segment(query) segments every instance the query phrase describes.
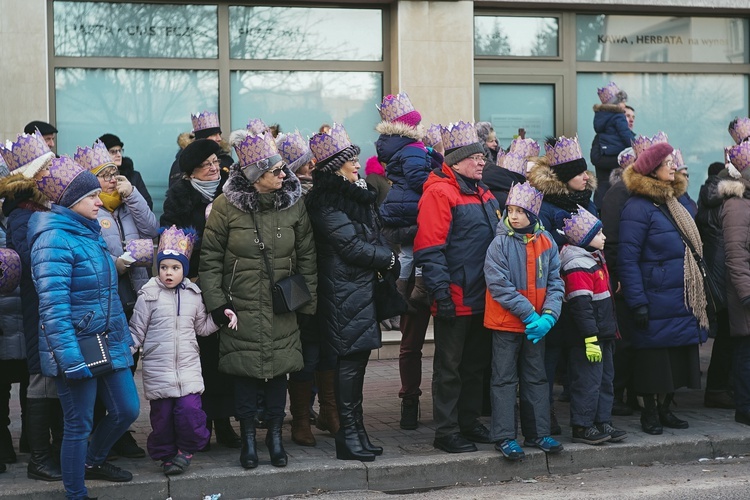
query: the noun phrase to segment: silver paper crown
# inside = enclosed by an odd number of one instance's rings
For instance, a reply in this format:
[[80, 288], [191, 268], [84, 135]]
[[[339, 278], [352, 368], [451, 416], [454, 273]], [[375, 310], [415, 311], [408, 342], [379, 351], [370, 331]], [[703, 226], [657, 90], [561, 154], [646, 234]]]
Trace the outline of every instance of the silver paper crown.
[[617, 85], [613, 82], [609, 82], [605, 87], [597, 89], [598, 95], [602, 104], [606, 104], [614, 100], [617, 96], [620, 91]]
[[241, 167], [245, 167], [279, 154], [275, 140], [270, 132], [257, 135], [248, 134], [244, 139], [235, 144], [235, 150], [238, 156], [238, 162]]
[[438, 144], [442, 143], [441, 128], [440, 124], [433, 124], [427, 129], [424, 139], [423, 137], [423, 142], [425, 146], [432, 147], [436, 146]]
[[505, 156], [502, 167], [522, 175], [525, 177], [527, 169], [526, 166], [527, 158], [538, 156], [540, 151], [540, 147], [538, 143], [532, 139], [521, 139], [520, 137], [513, 140], [511, 143], [509, 152]]
[[728, 149], [727, 155], [731, 164], [735, 166], [735, 168], [741, 172], [748, 168], [750, 165], [750, 142], [745, 141], [729, 148]]
[[293, 133], [282, 135], [276, 138], [276, 143], [279, 151], [283, 159], [288, 165], [290, 169], [294, 172], [305, 163], [309, 162], [312, 158], [312, 152], [310, 151], [308, 141], [303, 138], [298, 130]]
[[480, 142], [473, 122], [459, 121], [455, 123], [451, 123], [447, 126], [441, 126], [441, 135], [443, 145], [446, 151], [457, 148]]
[[601, 221], [579, 204], [577, 212], [572, 214], [570, 218], [563, 219], [563, 233], [570, 242], [578, 246], [582, 245], [595, 229], [597, 232], [602, 226]]
[[18, 134], [16, 141], [7, 140], [5, 146], [0, 143], [0, 152], [8, 168], [10, 174], [21, 174], [25, 177], [31, 179], [50, 161], [56, 156], [51, 152], [43, 137], [37, 129], [33, 134]]
[[654, 145], [660, 143], [668, 143], [668, 138], [666, 133], [661, 131], [652, 137], [644, 136], [640, 135], [633, 139], [632, 144], [633, 149], [636, 157], [644, 151]]
[[729, 132], [737, 145], [747, 138], [750, 137], [750, 118], [744, 117], [736, 118], [736, 122], [729, 128]]
[[191, 119], [194, 133], [198, 131], [207, 129], [212, 128], [220, 128], [219, 118], [218, 113], [209, 111], [204, 111], [197, 114], [191, 114]]
[[74, 160], [80, 165], [90, 171], [101, 170], [102, 167], [110, 165], [115, 166], [107, 148], [100, 140], [97, 140], [93, 147], [94, 148], [84, 147], [85, 148], [78, 147], [74, 156]]
[[520, 207], [538, 216], [543, 200], [543, 193], [534, 188], [530, 183], [527, 182], [523, 183], [516, 183], [511, 186], [506, 202], [506, 206], [511, 205]]
[[315, 158], [316, 162], [320, 162], [327, 159], [348, 147], [352, 144], [346, 131], [342, 125], [334, 122], [333, 126], [326, 132], [315, 134], [309, 141], [309, 146]]
[[631, 165], [635, 162], [636, 158], [635, 152], [632, 147], [628, 147], [621, 151], [618, 155], [617, 159], [619, 167], [625, 168]]
[[268, 126], [262, 120], [258, 118], [253, 118], [255, 119], [250, 119], [246, 127], [246, 129], [250, 131], [253, 135], [259, 135], [268, 131], [269, 130]]
[[569, 162], [583, 158], [583, 156], [577, 135], [571, 138], [568, 138], [564, 136], [557, 137], [555, 144], [552, 146], [545, 144], [546, 156], [549, 161], [550, 166], [553, 166]]
[[382, 119], [382, 120], [390, 122], [415, 110], [407, 94], [405, 92], [394, 95], [389, 95], [384, 97], [382, 103], [376, 106]]
[[183, 255], [188, 259], [190, 259], [197, 237], [196, 233], [192, 231], [186, 231], [173, 225], [164, 230], [160, 236], [157, 253], [172, 252], [176, 252]]
[[49, 173], [36, 181], [38, 189], [53, 203], [58, 204], [67, 189], [76, 177], [87, 170], [68, 156], [64, 155], [58, 158], [53, 158], [49, 165]]

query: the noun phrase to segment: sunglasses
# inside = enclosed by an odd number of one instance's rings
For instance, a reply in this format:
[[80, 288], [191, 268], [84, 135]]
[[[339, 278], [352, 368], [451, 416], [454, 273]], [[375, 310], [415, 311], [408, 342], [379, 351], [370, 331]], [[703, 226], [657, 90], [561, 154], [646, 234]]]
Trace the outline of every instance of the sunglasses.
[[279, 167], [271, 170], [268, 172], [270, 173], [275, 177], [280, 177], [280, 176], [283, 171], [283, 168], [287, 165], [283, 164]]

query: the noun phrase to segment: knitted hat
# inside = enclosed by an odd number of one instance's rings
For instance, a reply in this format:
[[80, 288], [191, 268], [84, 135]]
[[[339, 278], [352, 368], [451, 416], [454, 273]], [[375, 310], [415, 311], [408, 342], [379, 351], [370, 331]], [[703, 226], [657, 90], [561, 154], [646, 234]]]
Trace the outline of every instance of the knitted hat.
[[634, 163], [636, 158], [633, 148], [629, 147], [630, 148], [626, 148], [619, 153], [617, 158], [619, 167], [625, 168], [630, 165]]
[[334, 123], [329, 132], [325, 132], [316, 134], [309, 140], [309, 145], [316, 161], [315, 169], [321, 171], [331, 173], [338, 171], [346, 162], [352, 160], [358, 156], [360, 152], [359, 146], [352, 144], [346, 131], [341, 124]]
[[180, 229], [173, 225], [168, 228], [162, 228], [157, 251], [157, 266], [163, 259], [174, 259], [179, 261], [183, 267], [183, 276], [187, 276], [189, 272], [189, 262], [195, 243], [198, 238], [194, 228], [188, 228]]
[[385, 176], [385, 171], [383, 166], [378, 159], [378, 158], [375, 154], [367, 159], [365, 167], [365, 174], [368, 175], [373, 174]]
[[737, 145], [750, 137], [750, 118], [744, 117], [736, 117], [729, 125], [728, 130], [730, 134], [734, 140]]
[[635, 162], [632, 167], [634, 171], [644, 175], [648, 175], [658, 168], [661, 163], [671, 154], [673, 153], [674, 149], [669, 143], [657, 143], [647, 149], [638, 155]]
[[114, 164], [106, 146], [102, 141], [97, 140], [93, 148], [83, 147], [85, 148], [78, 147], [74, 156], [74, 161], [96, 175], [107, 167], [116, 167]]
[[602, 104], [618, 104], [627, 101], [627, 93], [619, 89], [617, 85], [613, 82], [611, 82], [603, 88], [598, 88], [597, 91], [599, 97]]
[[39, 130], [41, 135], [50, 135], [58, 132], [58, 130], [52, 125], [46, 122], [40, 121], [32, 121], [27, 124], [24, 128], [24, 134], [34, 134], [34, 130]]
[[563, 219], [563, 232], [566, 238], [573, 244], [580, 247], [587, 247], [603, 227], [602, 222], [579, 204], [577, 213], [572, 214], [570, 218]]
[[282, 157], [279, 153], [276, 143], [270, 131], [267, 131], [258, 135], [253, 135], [248, 129], [233, 131], [230, 135], [230, 142], [234, 147], [238, 157], [238, 164], [244, 176], [252, 183], [257, 182], [264, 173], [268, 171], [276, 164], [282, 161]]
[[561, 182], [566, 183], [587, 170], [587, 165], [582, 153], [577, 135], [571, 139], [561, 135], [559, 138], [548, 138], [545, 145], [546, 155], [552, 171]]
[[107, 150], [114, 148], [116, 145], [123, 149], [124, 144], [119, 137], [110, 133], [106, 133], [99, 137], [99, 141], [103, 143]]
[[280, 134], [276, 139], [276, 144], [281, 155], [291, 171], [296, 173], [299, 168], [313, 160], [313, 154], [309, 147], [308, 141], [304, 139], [297, 130], [293, 133], [289, 134]]
[[29, 179], [33, 178], [37, 173], [56, 156], [52, 153], [44, 140], [42, 135], [38, 130], [34, 130], [32, 134], [19, 134], [15, 142], [8, 140], [4, 146], [0, 143], [0, 154], [3, 158], [11, 174], [20, 174]]
[[441, 127], [441, 133], [443, 145], [445, 149], [445, 163], [450, 166], [454, 165], [463, 160], [475, 154], [485, 154], [484, 143], [479, 140], [474, 124], [470, 122], [460, 121], [456, 123], [451, 123], [445, 127]]
[[179, 159], [179, 166], [182, 172], [189, 175], [213, 154], [218, 154], [221, 150], [221, 146], [213, 140], [201, 139], [197, 139], [188, 145], [181, 153]]
[[220, 127], [218, 113], [207, 111], [196, 114], [191, 114], [191, 119], [193, 126], [193, 133], [196, 139], [203, 139], [216, 134], [221, 134], [221, 129]]
[[51, 201], [58, 205], [70, 208], [87, 196], [95, 192], [102, 191], [97, 177], [66, 155], [52, 160], [49, 166], [49, 173], [36, 181], [38, 189]]
[[532, 186], [527, 182], [513, 184], [510, 189], [506, 201], [506, 206], [511, 205], [520, 207], [538, 217], [543, 199], [543, 194]]
[[384, 121], [403, 123], [410, 126], [415, 127], [420, 123], [422, 118], [420, 113], [413, 106], [407, 94], [402, 92], [396, 95], [388, 95], [384, 97], [382, 103], [376, 106], [381, 116]]

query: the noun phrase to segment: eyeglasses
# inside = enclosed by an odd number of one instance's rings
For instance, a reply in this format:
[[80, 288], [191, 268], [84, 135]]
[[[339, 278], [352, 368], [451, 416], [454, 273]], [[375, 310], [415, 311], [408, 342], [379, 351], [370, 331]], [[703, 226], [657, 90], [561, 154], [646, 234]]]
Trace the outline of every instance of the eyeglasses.
[[486, 162], [486, 158], [484, 155], [478, 154], [477, 155], [473, 155], [468, 157], [468, 158], [477, 163], [484, 163]]
[[668, 160], [666, 163], [666, 167], [667, 165], [670, 169], [671, 168], [675, 166], [675, 164], [673, 160]]
[[122, 155], [124, 151], [124, 148], [113, 148], [108, 150], [108, 152], [112, 155]]
[[285, 164], [281, 164], [283, 165], [279, 167], [274, 169], [269, 170], [269, 173], [273, 175], [275, 177], [280, 177], [282, 173], [283, 169], [286, 165]]
[[115, 176], [119, 175], [119, 171], [117, 170], [111, 170], [109, 171], [97, 174], [97, 178], [101, 178], [102, 179], [106, 182], [108, 182], [112, 181], [115, 177]]
[[359, 158], [357, 157], [355, 157], [348, 161], [351, 161], [353, 163], [359, 163]]
[[212, 167], [217, 167], [217, 169], [220, 165], [220, 160], [216, 159], [211, 161], [206, 161], [202, 163], [201, 164], [198, 168], [203, 169], [208, 169]]

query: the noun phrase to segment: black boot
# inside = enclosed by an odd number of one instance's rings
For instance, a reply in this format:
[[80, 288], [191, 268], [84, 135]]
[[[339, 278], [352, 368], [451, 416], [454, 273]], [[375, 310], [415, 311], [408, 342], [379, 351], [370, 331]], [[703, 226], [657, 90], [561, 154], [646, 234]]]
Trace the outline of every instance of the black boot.
[[656, 400], [654, 394], [645, 394], [642, 395], [644, 402], [644, 407], [641, 413], [641, 424], [643, 432], [653, 435], [659, 435], [663, 433], [663, 428], [660, 422]]
[[[335, 437], [337, 459], [344, 460], [356, 460], [367, 462], [375, 460], [375, 455], [364, 448], [358, 432], [355, 420], [355, 412], [357, 407], [359, 387], [358, 372], [362, 360], [357, 357], [353, 359], [342, 357], [338, 362], [336, 377], [336, 395], [339, 414], [340, 427]], [[363, 358], [366, 367], [367, 358]]]
[[242, 467], [246, 469], [252, 469], [258, 467], [258, 458], [256, 448], [256, 438], [255, 417], [240, 420], [241, 441], [240, 462]]
[[15, 463], [17, 459], [11, 434], [9, 429], [10, 421], [10, 391], [11, 385], [7, 384], [7, 393], [4, 387], [0, 395], [0, 462], [7, 463]]
[[370, 441], [363, 422], [363, 388], [366, 369], [368, 358], [358, 364], [356, 379], [357, 383], [355, 395], [355, 403], [354, 414], [355, 424], [363, 449], [377, 456], [382, 455], [384, 448], [373, 445]]
[[269, 451], [272, 465], [278, 467], [285, 467], [287, 464], [288, 458], [283, 446], [282, 439], [282, 435], [283, 417], [276, 417], [271, 419], [266, 420], [268, 428], [266, 436], [265, 443]]
[[241, 448], [241, 440], [234, 430], [230, 422], [229, 418], [223, 418], [221, 419], [215, 419], [213, 425], [214, 432], [216, 437], [216, 442], [226, 447], [233, 448]]
[[27, 478], [46, 481], [62, 481], [62, 476], [59, 464], [59, 459], [55, 460], [51, 453], [50, 440], [50, 423], [52, 416], [50, 401], [56, 400], [44, 399], [27, 399], [26, 410], [27, 416], [28, 438], [31, 454], [27, 468]]
[[663, 402], [659, 404], [658, 408], [659, 418], [660, 421], [663, 426], [676, 429], [686, 429], [690, 426], [688, 422], [680, 419], [673, 414], [670, 408], [673, 402], [674, 393], [667, 393]]
[[64, 420], [62, 407], [58, 398], [48, 398], [47, 401], [50, 408], [50, 419], [49, 426], [52, 438], [51, 451], [53, 458], [57, 464], [60, 464], [60, 454], [64, 431]]
[[401, 404], [401, 409], [400, 428], [406, 430], [414, 430], [418, 428], [419, 424], [418, 420], [419, 414], [419, 397], [413, 397], [409, 398], [403, 397]]
[[132, 435], [133, 431], [126, 431], [115, 443], [110, 454], [115, 454], [121, 457], [129, 458], [133, 459], [138, 458], [144, 458], [146, 454], [145, 450], [137, 445], [138, 444]]

